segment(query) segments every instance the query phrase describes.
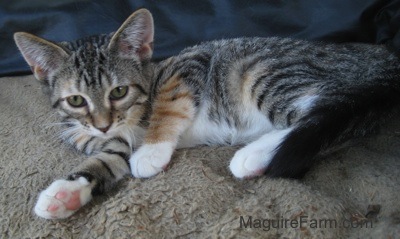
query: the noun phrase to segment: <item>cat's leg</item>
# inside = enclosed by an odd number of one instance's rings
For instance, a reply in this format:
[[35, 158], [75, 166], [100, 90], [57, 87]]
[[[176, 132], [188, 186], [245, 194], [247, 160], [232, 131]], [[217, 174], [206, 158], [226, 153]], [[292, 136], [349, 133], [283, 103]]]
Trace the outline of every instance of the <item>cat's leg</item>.
[[185, 85], [180, 77], [174, 76], [167, 80], [160, 89], [153, 106], [152, 114], [149, 120], [149, 126], [145, 134], [143, 145], [134, 153], [130, 160], [131, 170], [133, 176], [140, 178], [144, 178], [153, 176], [162, 171], [169, 163], [173, 152], [177, 145], [180, 135], [188, 128], [194, 117], [196, 109], [194, 101], [194, 95], [189, 87]]
[[275, 153], [275, 149], [279, 146], [286, 136], [290, 133], [292, 129], [288, 128], [283, 130], [275, 130], [264, 135], [249, 144], [236, 152], [230, 163], [229, 167], [234, 176], [238, 178], [249, 178], [261, 175], [265, 172]]
[[90, 157], [80, 165], [65, 179], [56, 180], [46, 189], [40, 193], [38, 200], [34, 209], [35, 213], [39, 216], [48, 219], [57, 219], [69, 217], [92, 199], [92, 195], [100, 194], [109, 188], [114, 183], [121, 179], [130, 172], [129, 161], [129, 157], [131, 153], [131, 149], [127, 142], [121, 138], [113, 138], [103, 143], [101, 147], [101, 152]]

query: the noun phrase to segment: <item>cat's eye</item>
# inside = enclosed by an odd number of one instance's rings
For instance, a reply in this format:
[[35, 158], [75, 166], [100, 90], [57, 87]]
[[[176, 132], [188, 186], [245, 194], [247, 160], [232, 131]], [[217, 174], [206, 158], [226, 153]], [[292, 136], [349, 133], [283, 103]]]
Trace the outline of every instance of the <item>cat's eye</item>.
[[76, 107], [82, 107], [87, 105], [86, 101], [82, 96], [78, 95], [74, 95], [69, 97], [68, 96], [67, 101], [71, 106]]
[[110, 93], [110, 99], [113, 100], [118, 100], [122, 98], [127, 94], [128, 90], [128, 86], [121, 86], [114, 88]]

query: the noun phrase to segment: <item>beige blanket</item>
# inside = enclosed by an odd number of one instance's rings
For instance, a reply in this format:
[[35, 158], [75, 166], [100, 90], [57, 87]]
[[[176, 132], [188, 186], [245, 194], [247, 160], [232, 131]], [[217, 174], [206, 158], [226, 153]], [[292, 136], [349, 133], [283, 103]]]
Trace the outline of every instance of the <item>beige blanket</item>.
[[230, 147], [202, 147], [177, 151], [167, 171], [151, 179], [136, 179], [128, 177], [116, 185], [115, 189], [105, 195], [96, 198], [70, 218], [63, 220], [46, 220], [36, 217], [32, 211], [39, 191], [45, 188], [55, 179], [63, 177], [84, 158], [63, 145], [57, 137], [56, 115], [52, 113], [46, 97], [32, 76], [0, 79], [0, 238], [220, 238], [400, 238], [400, 129], [399, 116], [388, 122], [377, 136], [355, 140], [341, 148], [320, 156], [324, 160], [313, 168], [303, 180], [271, 179], [263, 177], [257, 179], [240, 181], [232, 177], [227, 167], [235, 149]]

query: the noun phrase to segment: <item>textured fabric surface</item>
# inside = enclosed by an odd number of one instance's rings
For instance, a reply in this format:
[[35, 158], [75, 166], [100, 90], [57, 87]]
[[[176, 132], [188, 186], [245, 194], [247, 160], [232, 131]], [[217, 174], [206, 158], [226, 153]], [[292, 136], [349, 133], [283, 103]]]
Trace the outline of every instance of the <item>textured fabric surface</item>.
[[[0, 79], [0, 238], [171, 238], [180, 236], [184, 238], [251, 238], [400, 238], [400, 146], [400, 129], [399, 116], [386, 123], [378, 135], [355, 140], [345, 146], [320, 156], [323, 160], [310, 171], [303, 180], [269, 179], [264, 177], [241, 181], [234, 179], [229, 172], [227, 166], [236, 149], [231, 147], [201, 147], [177, 151], [167, 171], [151, 179], [135, 179], [128, 177], [117, 184], [111, 192], [97, 198], [68, 219], [55, 221], [40, 219], [32, 212], [39, 191], [45, 188], [55, 179], [63, 177], [85, 157], [62, 145], [57, 136], [56, 115], [52, 113], [46, 97], [41, 91], [39, 84], [32, 76]], [[300, 217], [308, 222], [292, 229], [290, 223], [268, 230], [267, 219], [300, 221]], [[372, 228], [347, 228], [350, 221], [359, 222], [366, 220], [372, 222]], [[337, 226], [322, 225], [312, 228], [312, 220], [337, 220]], [[252, 216], [253, 228], [241, 228], [240, 221], [241, 215], [245, 222]], [[259, 229], [255, 223], [257, 219], [266, 219]]]

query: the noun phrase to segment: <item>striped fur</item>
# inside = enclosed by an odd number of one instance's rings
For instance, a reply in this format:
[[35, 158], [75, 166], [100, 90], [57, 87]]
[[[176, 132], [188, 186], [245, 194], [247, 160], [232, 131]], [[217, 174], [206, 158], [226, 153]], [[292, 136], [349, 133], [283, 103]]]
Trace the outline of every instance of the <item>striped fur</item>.
[[[73, 43], [53, 43], [26, 33], [17, 33], [15, 37], [16, 43], [37, 77], [48, 91], [53, 108], [59, 112], [64, 126], [61, 136], [76, 149], [87, 154], [89, 158], [71, 173], [67, 180], [76, 183], [83, 178], [81, 185], [82, 193], [88, 186], [94, 194], [102, 192], [130, 172], [137, 177], [150, 177], [163, 170], [169, 162], [175, 148], [209, 144], [229, 145], [248, 144], [234, 155], [230, 165], [231, 172], [238, 178], [252, 177], [265, 173], [270, 176], [291, 177], [301, 177], [313, 164], [316, 154], [327, 147], [352, 137], [368, 133], [400, 103], [399, 59], [383, 46], [360, 44], [329, 44], [277, 38], [241, 38], [208, 42], [185, 49], [180, 54], [158, 63], [151, 62], [153, 35], [153, 24], [151, 14], [143, 9], [136, 12], [113, 34], [86, 38]], [[89, 200], [78, 202], [78, 208], [55, 213], [52, 196], [48, 196], [45, 189], [38, 201], [38, 215], [48, 218], [59, 218], [68, 216]], [[109, 95], [120, 86], [127, 86], [127, 94], [116, 101]], [[85, 104], [79, 107], [72, 107], [69, 102], [71, 95], [85, 98]], [[56, 181], [50, 191], [60, 185], [68, 185], [68, 181]]]

